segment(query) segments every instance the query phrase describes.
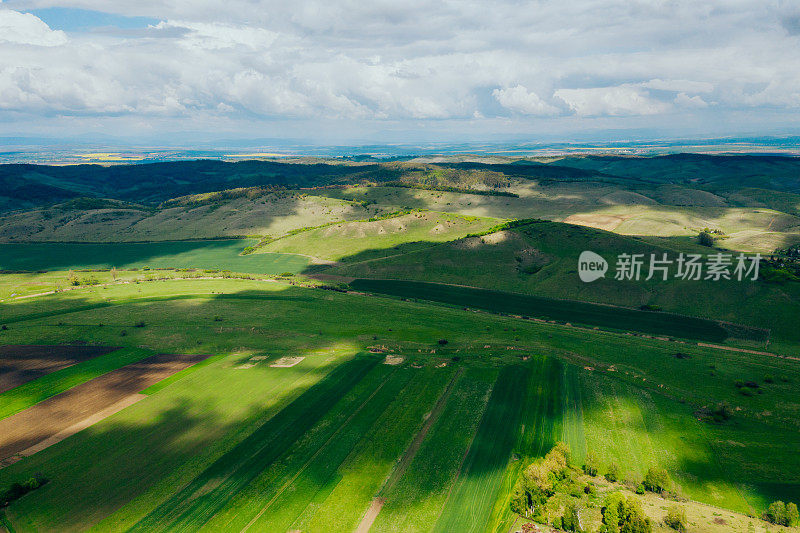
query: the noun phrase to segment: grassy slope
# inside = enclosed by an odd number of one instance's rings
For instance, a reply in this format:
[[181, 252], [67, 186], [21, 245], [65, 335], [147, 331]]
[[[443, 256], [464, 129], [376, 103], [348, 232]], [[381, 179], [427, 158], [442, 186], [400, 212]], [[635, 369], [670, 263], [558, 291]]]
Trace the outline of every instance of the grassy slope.
[[[359, 263], [357, 257], [351, 258], [348, 264], [333, 268], [328, 272], [360, 278], [408, 279], [459, 284], [558, 298], [567, 296], [572, 299], [635, 307], [645, 304], [660, 306], [665, 310], [694, 316], [717, 319], [770, 329], [776, 350], [796, 354], [800, 333], [795, 326], [795, 318], [800, 312], [800, 284], [774, 285], [759, 282], [654, 280], [648, 281], [618, 281], [613, 279], [614, 262], [618, 253], [668, 254], [673, 260], [677, 255], [677, 251], [633, 239], [582, 227], [545, 222], [480, 238], [471, 238], [399, 256]], [[610, 261], [607, 277], [589, 284], [581, 282], [576, 273], [578, 256], [582, 250], [593, 250]]]
[[[498, 220], [494, 219], [467, 217], [457, 215], [431, 212], [415, 212], [407, 215], [370, 222], [348, 222], [308, 231], [280, 239], [260, 248], [259, 252], [280, 252], [306, 254], [329, 260], [341, 260], [359, 254], [364, 254], [368, 257], [380, 257], [384, 255], [397, 253], [396, 248], [407, 243], [421, 242], [425, 245], [457, 239], [471, 233], [479, 233], [497, 224]], [[381, 251], [372, 255], [371, 250]]]
[[0, 217], [0, 240], [33, 241], [127, 242], [132, 241], [157, 241], [264, 235], [280, 236], [293, 229], [335, 221], [367, 218], [375, 213], [375, 207], [366, 208], [351, 202], [318, 196], [310, 196], [298, 191], [274, 193], [253, 199], [239, 198], [181, 206], [169, 206], [154, 210], [123, 208], [81, 209], [47, 208]]
[[328, 190], [315, 193], [360, 201], [371, 201], [388, 208], [411, 207], [476, 216], [500, 218], [539, 218], [573, 223], [608, 230], [627, 235], [685, 236], [694, 235], [705, 227], [721, 230], [729, 236], [722, 244], [732, 249], [768, 253], [777, 248], [800, 242], [800, 228], [795, 195], [775, 191], [775, 201], [770, 201], [772, 190], [754, 194], [751, 189], [728, 188], [724, 192], [731, 200], [707, 191], [672, 185], [662, 185], [644, 189], [635, 184], [624, 185], [594, 182], [534, 182], [522, 181], [511, 188], [519, 198], [483, 196], [450, 192], [398, 189], [387, 187], [354, 187], [342, 190]]
[[[162, 352], [237, 353], [189, 374], [140, 403], [47, 450], [0, 471], [0, 487], [40, 470], [54, 481], [9, 507], [9, 516], [17, 529], [69, 529], [99, 521], [128, 502], [127, 520], [142, 516], [249, 434], [282, 405], [319, 378], [330, 357], [344, 357], [375, 343], [394, 346], [409, 358], [429, 365], [458, 354], [465, 365], [512, 363], [522, 354], [544, 353], [588, 367], [633, 391], [645, 391], [665, 415], [678, 417], [670, 425], [671, 434], [680, 437], [688, 419], [697, 408], [726, 399], [735, 409], [735, 423], [723, 427], [704, 426], [714, 450], [666, 461], [670, 466], [697, 463], [684, 471], [697, 477], [696, 489], [709, 496], [731, 485], [714, 474], [712, 456], [722, 471], [734, 472], [736, 479], [754, 480], [749, 492], [763, 498], [790, 494], [800, 481], [793, 473], [800, 471], [795, 454], [800, 408], [795, 396], [800, 373], [795, 362], [625, 336], [590, 332], [428, 305], [245, 281], [224, 280], [167, 282], [127, 285], [3, 304], [3, 309], [22, 316], [39, 307], [85, 306], [107, 299], [120, 305], [92, 308], [60, 316], [63, 326], [47, 316], [17, 323], [2, 333], [2, 342], [63, 342], [81, 338], [95, 343], [146, 346]], [[253, 354], [303, 354], [307, 360], [292, 369], [272, 369], [261, 363], [249, 370], [234, 369]], [[764, 394], [742, 397], [732, 383], [737, 379], [753, 379], [763, 384]], [[582, 399], [586, 441], [591, 450], [593, 413]], [[608, 388], [607, 396], [624, 399], [629, 392]], [[686, 401], [658, 404], [659, 395]], [[130, 329], [130, 322], [142, 318], [148, 326]], [[777, 378], [775, 384], [764, 384], [763, 376], [769, 372]], [[437, 512], [435, 499], [419, 516]], [[648, 434], [659, 434], [658, 424], [648, 424]], [[139, 300], [144, 295], [180, 299]], [[784, 484], [782, 488], [763, 484], [768, 479]], [[436, 346], [439, 338], [451, 339], [446, 347]], [[690, 356], [687, 360], [673, 357], [678, 350]], [[212, 321], [215, 314], [224, 317], [222, 324]], [[430, 478], [432, 486], [441, 487], [442, 481]], [[129, 328], [127, 337], [119, 337], [121, 328]], [[666, 442], [681, 454], [675, 440]], [[437, 354], [417, 352], [435, 347]], [[556, 434], [575, 434], [562, 429]], [[635, 431], [642, 431], [631, 418]]]

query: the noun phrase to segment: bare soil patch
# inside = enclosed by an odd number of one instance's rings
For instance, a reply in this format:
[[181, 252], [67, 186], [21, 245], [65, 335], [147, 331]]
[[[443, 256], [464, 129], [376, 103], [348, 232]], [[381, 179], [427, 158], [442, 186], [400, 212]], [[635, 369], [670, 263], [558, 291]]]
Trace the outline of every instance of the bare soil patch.
[[27, 409], [0, 421], [0, 460], [7, 459], [36, 445], [84, 421], [177, 372], [207, 358], [209, 355], [166, 355], [162, 354], [151, 357], [110, 372], [45, 400]]
[[404, 357], [390, 354], [391, 355], [387, 355], [385, 359], [384, 364], [391, 365], [398, 365], [404, 362]]
[[0, 347], [0, 393], [6, 391], [55, 371], [60, 370], [89, 359], [109, 353], [117, 349], [116, 347], [93, 346], [30, 345], [7, 345]]
[[298, 364], [306, 358], [302, 356], [285, 356], [278, 359], [269, 365], [270, 367], [281, 368], [285, 368], [292, 367]]

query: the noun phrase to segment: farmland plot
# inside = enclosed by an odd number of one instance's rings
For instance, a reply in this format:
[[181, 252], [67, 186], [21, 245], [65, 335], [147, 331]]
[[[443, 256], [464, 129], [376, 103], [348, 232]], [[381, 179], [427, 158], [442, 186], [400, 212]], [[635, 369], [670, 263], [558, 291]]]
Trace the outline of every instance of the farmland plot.
[[521, 418], [530, 371], [528, 367], [506, 366], [501, 370], [484, 414], [460, 471], [458, 480], [452, 488], [446, 505], [435, 526], [434, 531], [482, 531], [487, 525], [494, 502], [498, 494], [506, 466], [510, 457], [517, 433], [517, 428]]

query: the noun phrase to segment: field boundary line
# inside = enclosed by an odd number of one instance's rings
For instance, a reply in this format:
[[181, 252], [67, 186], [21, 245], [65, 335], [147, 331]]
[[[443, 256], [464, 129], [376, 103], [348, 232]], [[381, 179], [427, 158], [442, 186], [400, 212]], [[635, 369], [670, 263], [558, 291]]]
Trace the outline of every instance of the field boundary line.
[[444, 409], [446, 403], [455, 387], [455, 383], [464, 371], [464, 367], [459, 367], [442, 393], [427, 418], [398, 461], [382, 487], [378, 490], [378, 496], [387, 494], [401, 478], [416, 455], [423, 441], [431, 428], [438, 420]]
[[351, 414], [302, 466], [291, 479], [287, 480], [261, 510], [245, 527], [240, 530], [240, 533], [248, 531], [275, 501], [288, 488], [325, 449], [330, 443], [352, 420], [364, 407], [366, 407], [384, 386], [397, 370], [395, 369], [387, 375], [381, 383], [360, 406], [351, 413]]
[[456, 381], [463, 373], [463, 367], [459, 367], [431, 410], [428, 417], [407, 447], [375, 497], [371, 501], [357, 528], [355, 533], [368, 533], [386, 501], [385, 497], [402, 477], [415, 457], [430, 429], [438, 420], [455, 386]]
[[26, 457], [28, 457], [60, 442], [101, 421], [148, 397], [149, 396], [139, 393], [131, 395], [92, 415], [25, 449], [11, 456], [0, 461], [0, 469], [7, 467]]

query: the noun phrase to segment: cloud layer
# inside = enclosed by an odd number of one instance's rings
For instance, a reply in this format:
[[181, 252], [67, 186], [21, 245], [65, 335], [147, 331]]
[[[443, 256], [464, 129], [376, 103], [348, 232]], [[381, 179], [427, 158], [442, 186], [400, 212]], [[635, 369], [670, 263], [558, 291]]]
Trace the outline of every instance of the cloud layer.
[[[352, 124], [391, 124], [409, 129], [442, 121], [491, 124], [494, 130], [532, 131], [560, 124], [564, 131], [580, 128], [586, 120], [612, 128], [642, 123], [673, 125], [699, 117], [709, 120], [733, 113], [756, 124], [768, 123], [776, 112], [795, 117], [800, 109], [800, 9], [782, 0], [719, 0], [697, 1], [615, 0], [459, 2], [410, 1], [298, 0], [291, 2], [239, 0], [181, 0], [129, 2], [14, 0], [0, 3], [0, 126], [7, 134], [23, 124], [78, 123], [97, 130], [124, 116], [128, 124], [164, 121], [190, 129], [210, 129], [225, 119], [254, 124], [321, 120]], [[68, 33], [51, 27], [29, 11], [57, 5], [99, 11], [114, 9], [118, 15], [154, 18], [162, 22], [138, 29], [100, 28]]]

